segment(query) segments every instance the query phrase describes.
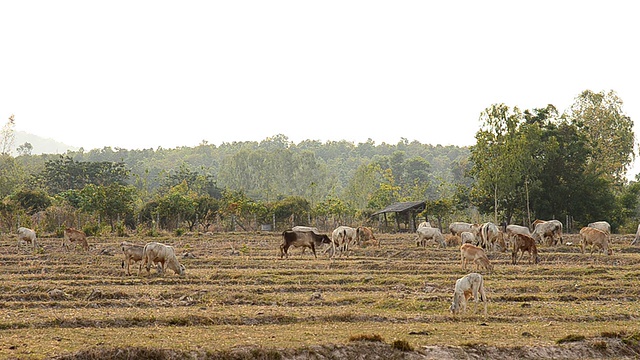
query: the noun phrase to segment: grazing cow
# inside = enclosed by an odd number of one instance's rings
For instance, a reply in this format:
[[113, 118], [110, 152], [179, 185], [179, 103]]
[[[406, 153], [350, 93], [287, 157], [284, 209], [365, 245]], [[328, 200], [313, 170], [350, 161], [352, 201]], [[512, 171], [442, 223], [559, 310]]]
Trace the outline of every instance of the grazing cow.
[[471, 232], [463, 231], [465, 232], [460, 233], [461, 238], [461, 242], [462, 244], [466, 243], [473, 244], [476, 242], [476, 238], [474, 234]]
[[380, 246], [380, 242], [376, 239], [371, 229], [365, 226], [361, 226], [356, 229], [356, 237], [358, 245], [367, 246], [371, 245]]
[[639, 223], [637, 230], [634, 240], [631, 243], [631, 245], [635, 245], [639, 243], [640, 239], [640, 225]]
[[530, 231], [534, 231], [536, 226], [541, 223], [545, 223], [546, 222], [545, 220], [537, 219], [533, 221], [530, 228]]
[[555, 245], [559, 242], [556, 239], [557, 236], [561, 245], [562, 243], [562, 223], [557, 220], [551, 220], [546, 222], [538, 223], [535, 227], [532, 236], [536, 241], [538, 243], [544, 243], [550, 245]]
[[449, 230], [451, 234], [455, 235], [459, 235], [463, 232], [469, 232], [473, 234], [477, 237], [479, 234], [480, 229], [481, 225], [477, 224], [473, 224], [462, 222], [454, 222], [449, 225]]
[[462, 244], [460, 248], [461, 254], [461, 265], [463, 270], [466, 270], [467, 263], [470, 261], [474, 263], [476, 271], [481, 265], [483, 267], [491, 273], [494, 267], [490, 262], [483, 249], [480, 247], [475, 246], [471, 244]]
[[504, 242], [504, 238], [503, 234], [496, 225], [490, 222], [486, 222], [481, 226], [480, 235], [480, 245], [485, 249], [490, 249], [495, 250], [496, 246], [500, 246], [502, 252], [506, 250], [506, 246]]
[[519, 225], [515, 225], [511, 224], [513, 225], [507, 225], [505, 229], [505, 233], [510, 237], [514, 234], [522, 234], [531, 236], [531, 233], [528, 227]]
[[584, 255], [585, 250], [585, 246], [591, 245], [591, 249], [590, 253], [591, 255], [596, 247], [601, 248], [604, 254], [611, 255], [612, 251], [609, 247], [609, 234], [601, 230], [592, 227], [584, 227], [580, 230], [581, 244], [581, 251]]
[[[529, 262], [530, 265], [533, 260], [536, 264], [539, 263], [539, 259], [535, 240], [530, 236], [525, 234], [515, 233], [512, 236], [513, 245], [512, 252], [512, 264], [516, 265], [518, 260], [521, 260], [525, 252], [529, 252]], [[519, 258], [517, 256], [520, 250], [521, 254]]]
[[319, 234], [312, 231], [301, 231], [285, 230], [282, 234], [283, 238], [283, 242], [280, 246], [280, 258], [284, 257], [288, 258], [288, 250], [291, 246], [298, 247], [310, 248], [317, 259], [316, 249], [316, 243], [323, 244], [330, 244], [331, 240], [326, 234]]
[[18, 248], [22, 242], [32, 243], [31, 244], [34, 250], [38, 247], [36, 234], [34, 230], [24, 227], [20, 227], [17, 229], [18, 239]]
[[482, 301], [484, 304], [483, 316], [487, 316], [487, 299], [482, 276], [477, 273], [471, 273], [456, 280], [456, 281], [453, 299], [450, 309], [451, 313], [455, 315], [465, 312], [468, 300], [473, 298], [477, 308], [478, 301]]
[[62, 245], [64, 247], [68, 250], [70, 244], [75, 242], [76, 248], [78, 243], [80, 243], [85, 251], [89, 251], [89, 247], [87, 242], [86, 235], [83, 231], [72, 228], [66, 228], [64, 231], [64, 235]]
[[139, 276], [142, 266], [143, 255], [144, 249], [144, 245], [134, 244], [124, 241], [120, 244], [124, 257], [124, 259], [121, 264], [121, 267], [124, 268], [126, 263], [126, 274], [131, 276], [130, 269], [130, 265], [140, 261], [138, 273]]
[[145, 245], [143, 249], [143, 253], [144, 265], [148, 273], [150, 273], [151, 264], [158, 263], [162, 266], [157, 267], [161, 269], [163, 274], [168, 267], [170, 269], [180, 276], [185, 275], [185, 269], [184, 265], [180, 264], [175, 254], [174, 248], [171, 246], [156, 242], [150, 242]]
[[356, 230], [355, 228], [347, 226], [338, 226], [332, 233], [332, 238], [331, 236], [333, 250], [332, 257], [336, 255], [336, 250], [340, 252], [340, 256], [345, 253], [348, 258], [349, 254], [349, 247], [357, 241]]
[[429, 240], [435, 241], [439, 246], [445, 248], [446, 244], [444, 240], [444, 237], [438, 228], [426, 227], [422, 227], [416, 230], [417, 234], [415, 239], [416, 243], [416, 247], [417, 246], [427, 247], [426, 246]]
[[604, 221], [596, 221], [598, 222], [589, 223], [588, 226], [589, 227], [598, 229], [608, 234], [611, 234], [611, 226], [608, 222]]

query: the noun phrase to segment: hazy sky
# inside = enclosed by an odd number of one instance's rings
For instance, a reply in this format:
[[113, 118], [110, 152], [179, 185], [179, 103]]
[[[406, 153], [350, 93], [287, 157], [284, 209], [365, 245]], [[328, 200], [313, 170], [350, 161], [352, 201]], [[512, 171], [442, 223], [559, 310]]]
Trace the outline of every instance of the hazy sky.
[[109, 146], [133, 149], [198, 145], [203, 140], [218, 145], [224, 142], [259, 140], [281, 133], [296, 143], [306, 139], [363, 142], [370, 138], [377, 143], [397, 143], [401, 138], [434, 144], [473, 145], [480, 112], [496, 102], [525, 109], [543, 107], [550, 103], [563, 112], [583, 90], [615, 91], [624, 102], [624, 110], [636, 123], [636, 133], [640, 135], [640, 61], [638, 42], [640, 26], [634, 1], [300, 1], [0, 1], [0, 124], [14, 113], [17, 129], [87, 149]]

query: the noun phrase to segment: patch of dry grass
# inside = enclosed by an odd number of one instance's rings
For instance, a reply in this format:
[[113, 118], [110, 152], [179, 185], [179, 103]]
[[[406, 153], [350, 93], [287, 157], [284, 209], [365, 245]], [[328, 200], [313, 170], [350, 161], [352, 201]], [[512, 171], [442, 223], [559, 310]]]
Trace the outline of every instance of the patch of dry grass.
[[[321, 344], [347, 344], [350, 339], [372, 334], [384, 339], [407, 342], [398, 347], [418, 349], [427, 344], [458, 345], [462, 344], [552, 346], [560, 339], [579, 334], [589, 339], [613, 334], [629, 343], [635, 341], [640, 328], [635, 319], [640, 310], [640, 292], [636, 283], [640, 254], [625, 250], [629, 247], [621, 237], [613, 237], [614, 256], [581, 254], [576, 246], [540, 247], [541, 265], [511, 265], [510, 253], [489, 253], [495, 268], [494, 274], [484, 274], [489, 304], [487, 318], [471, 302], [465, 315], [454, 317], [448, 312], [455, 280], [473, 270], [461, 270], [458, 249], [416, 248], [411, 234], [376, 234], [383, 241], [380, 248], [356, 248], [352, 257], [332, 261], [293, 249], [290, 259], [280, 260], [277, 255], [280, 238], [277, 233], [231, 233], [175, 237], [127, 238], [130, 242], [160, 241], [173, 245], [179, 255], [186, 249], [197, 257], [180, 259], [187, 269], [186, 277], [144, 271], [136, 277], [137, 264], [133, 266], [133, 276], [125, 276], [117, 246], [123, 238], [91, 238], [91, 251], [65, 251], [60, 248], [60, 239], [42, 237], [44, 251], [37, 253], [17, 249], [11, 237], [0, 238], [0, 307], [3, 315], [0, 319], [0, 358], [25, 358], [40, 359], [95, 347], [99, 349], [109, 346], [132, 347], [150, 355], [160, 341], [165, 350], [223, 351], [239, 346], [262, 348], [299, 348]], [[231, 246], [245, 251], [232, 253]]]

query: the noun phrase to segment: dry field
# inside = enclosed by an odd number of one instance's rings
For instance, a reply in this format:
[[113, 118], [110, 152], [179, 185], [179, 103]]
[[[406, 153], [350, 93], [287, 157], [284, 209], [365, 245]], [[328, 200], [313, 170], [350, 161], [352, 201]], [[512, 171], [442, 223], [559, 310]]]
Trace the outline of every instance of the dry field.
[[[528, 265], [526, 254], [523, 263], [512, 266], [510, 253], [489, 253], [496, 270], [491, 274], [483, 273], [490, 302], [486, 319], [470, 304], [467, 314], [455, 317], [448, 312], [455, 280], [472, 270], [461, 270], [458, 248], [417, 248], [411, 234], [377, 234], [382, 243], [380, 248], [356, 248], [350, 257], [330, 261], [322, 254], [315, 260], [309, 251], [291, 248], [292, 257], [282, 260], [278, 255], [281, 236], [275, 233], [222, 233], [148, 238], [89, 238], [90, 251], [64, 251], [59, 238], [39, 238], [43, 250], [35, 254], [27, 248], [17, 248], [15, 236], [5, 234], [0, 237], [0, 358], [38, 359], [49, 358], [128, 358], [122, 354], [154, 359], [190, 356], [194, 358], [342, 358], [368, 353], [370, 358], [465, 358], [469, 357], [536, 358], [638, 358], [640, 334], [640, 282], [640, 249], [628, 245], [634, 236], [612, 235], [613, 256], [581, 254], [577, 246], [540, 247], [540, 265]], [[133, 276], [126, 276], [121, 266], [122, 255], [118, 245], [123, 240], [142, 244], [157, 240], [174, 246], [188, 272], [182, 278], [170, 272], [137, 275], [138, 264], [132, 266]], [[565, 235], [566, 240], [578, 244], [577, 235]], [[181, 258], [183, 252], [190, 252], [196, 258]], [[165, 357], [152, 352], [161, 348]]]

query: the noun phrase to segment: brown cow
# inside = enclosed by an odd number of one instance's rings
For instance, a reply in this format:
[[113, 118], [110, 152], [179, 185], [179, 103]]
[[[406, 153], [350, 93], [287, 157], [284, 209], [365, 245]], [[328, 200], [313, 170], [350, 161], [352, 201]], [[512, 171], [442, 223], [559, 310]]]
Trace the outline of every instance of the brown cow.
[[[529, 264], [533, 261], [537, 264], [539, 260], [535, 239], [528, 235], [524, 234], [516, 233], [512, 233], [511, 237], [513, 242], [512, 255], [512, 264], [517, 264], [517, 261], [522, 259], [525, 252], [529, 252]], [[521, 252], [520, 258], [517, 256], [519, 251]]]
[[72, 228], [66, 228], [64, 231], [64, 235], [62, 245], [62, 247], [66, 247], [67, 251], [69, 248], [69, 244], [75, 242], [77, 247], [77, 243], [80, 243], [85, 251], [89, 251], [89, 247], [87, 242], [86, 235], [83, 231]]
[[466, 270], [466, 266], [469, 261], [472, 261], [475, 265], [476, 270], [481, 266], [488, 270], [490, 272], [492, 272], [494, 267], [490, 262], [483, 249], [471, 244], [466, 243], [461, 245], [460, 249], [461, 253], [461, 265], [464, 270]]
[[591, 255], [596, 247], [601, 248], [606, 255], [611, 255], [612, 251], [609, 247], [609, 235], [605, 232], [601, 230], [591, 227], [584, 227], [580, 230], [581, 242], [581, 251], [584, 255], [586, 245], [591, 245], [591, 249], [590, 253]]
[[365, 226], [361, 226], [356, 229], [356, 234], [357, 244], [363, 246], [375, 245], [375, 246], [379, 247], [380, 243], [375, 237], [371, 229]]
[[288, 250], [290, 246], [299, 247], [307, 247], [311, 249], [316, 259], [317, 255], [315, 250], [316, 244], [331, 244], [331, 239], [325, 234], [318, 234], [312, 231], [299, 231], [285, 230], [282, 234], [283, 238], [283, 242], [280, 246], [280, 258], [284, 257], [288, 258]]

